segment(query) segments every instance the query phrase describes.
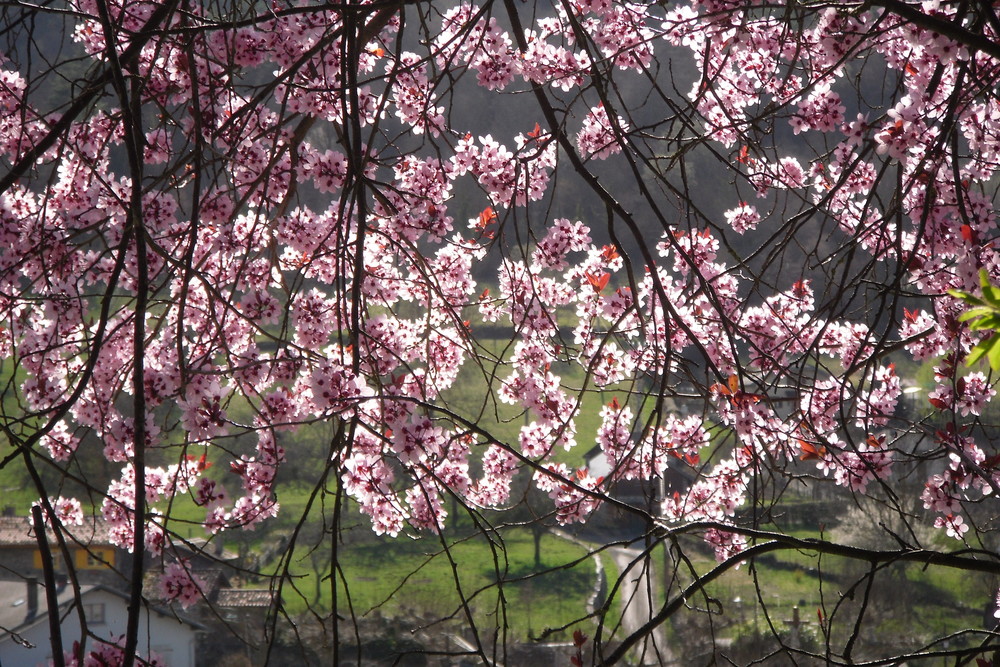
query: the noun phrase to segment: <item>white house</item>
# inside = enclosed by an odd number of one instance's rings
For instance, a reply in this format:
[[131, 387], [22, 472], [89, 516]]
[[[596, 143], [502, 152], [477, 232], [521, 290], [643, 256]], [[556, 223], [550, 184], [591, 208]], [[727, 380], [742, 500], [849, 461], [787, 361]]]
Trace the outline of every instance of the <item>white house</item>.
[[[44, 586], [34, 580], [0, 581], [0, 665], [14, 667], [30, 667], [47, 664], [52, 657], [49, 624]], [[171, 667], [195, 667], [196, 625], [189, 620], [180, 618], [167, 609], [148, 606], [141, 612], [138, 653], [146, 658], [151, 650]], [[126, 631], [128, 598], [124, 593], [100, 585], [87, 585], [80, 588], [80, 600], [90, 634], [114, 644]], [[58, 613], [62, 620], [60, 632], [64, 652], [70, 652], [75, 642], [81, 641], [79, 614], [72, 586], [65, 585], [58, 593]], [[86, 640], [87, 651], [94, 648], [96, 640], [92, 636]]]

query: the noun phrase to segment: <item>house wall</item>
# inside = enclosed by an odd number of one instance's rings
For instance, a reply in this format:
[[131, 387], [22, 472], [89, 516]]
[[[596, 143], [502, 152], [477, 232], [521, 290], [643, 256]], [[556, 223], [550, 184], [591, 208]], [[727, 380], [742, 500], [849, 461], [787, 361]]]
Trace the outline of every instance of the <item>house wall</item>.
[[[90, 548], [73, 545], [69, 549], [74, 566], [73, 573], [80, 585], [97, 584], [123, 589], [128, 583], [120, 573], [124, 560], [120, 550], [110, 546], [98, 546]], [[39, 580], [44, 579], [40, 552], [37, 546], [29, 545], [2, 545], [0, 549], [0, 571], [4, 576], [17, 575], [23, 577], [33, 577]], [[69, 574], [69, 570], [60, 551], [56, 550], [51, 554], [54, 564], [54, 573], [59, 574]]]
[[[161, 656], [169, 667], [195, 667], [195, 631], [191, 626], [172, 617], [143, 610], [140, 620], [139, 653], [144, 657], [149, 655], [150, 648]], [[101, 638], [113, 641], [125, 634], [127, 617], [127, 601], [120, 596], [101, 590], [91, 590], [83, 596], [84, 607], [87, 612], [88, 628], [91, 632]], [[13, 641], [8, 637], [0, 643], [0, 664], [18, 667], [27, 667], [46, 664], [51, 658], [50, 637], [47, 617], [42, 615], [36, 623], [18, 634], [34, 647], [28, 648]], [[61, 628], [64, 651], [70, 651], [74, 641], [80, 641], [80, 629], [75, 608], [66, 617]], [[94, 648], [92, 638], [87, 648]], [[99, 621], [103, 611], [103, 622]]]

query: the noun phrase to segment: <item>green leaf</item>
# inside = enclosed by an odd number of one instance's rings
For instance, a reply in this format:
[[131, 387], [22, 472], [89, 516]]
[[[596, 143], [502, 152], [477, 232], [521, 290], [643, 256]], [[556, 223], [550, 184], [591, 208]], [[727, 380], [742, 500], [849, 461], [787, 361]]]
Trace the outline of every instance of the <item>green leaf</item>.
[[991, 369], [995, 371], [1000, 369], [1000, 337], [994, 336], [989, 340], [990, 348], [988, 352], [988, 356]]
[[980, 361], [985, 355], [988, 359], [990, 366], [993, 370], [1000, 370], [1000, 335], [994, 335], [987, 339], [980, 341], [970, 352], [966, 359], [966, 366], [971, 366]]
[[959, 321], [968, 321], [972, 319], [988, 317], [997, 313], [997, 310], [987, 306], [980, 306], [971, 309], [965, 312], [958, 317]]
[[980, 306], [986, 306], [985, 302], [981, 299], [969, 293], [954, 289], [948, 290], [948, 294], [969, 304]]
[[1000, 314], [996, 313], [981, 318], [970, 324], [970, 329], [975, 330], [990, 330], [997, 331], [1000, 327]]
[[1000, 307], [1000, 288], [989, 286], [983, 288], [983, 297], [987, 303], [996, 307]]
[[991, 285], [988, 273], [981, 269], [980, 276], [983, 297], [981, 298], [960, 290], [948, 290], [950, 295], [970, 305], [970, 308], [957, 317], [959, 321], [966, 322], [971, 330], [994, 332], [982, 340], [971, 350], [966, 359], [966, 365], [970, 366], [982, 360], [984, 356], [988, 359], [990, 366], [993, 370], [1000, 370], [1000, 287]]
[[976, 345], [969, 354], [966, 360], [966, 366], [971, 367], [981, 359], [988, 351], [988, 346], [984, 344], [985, 341]]

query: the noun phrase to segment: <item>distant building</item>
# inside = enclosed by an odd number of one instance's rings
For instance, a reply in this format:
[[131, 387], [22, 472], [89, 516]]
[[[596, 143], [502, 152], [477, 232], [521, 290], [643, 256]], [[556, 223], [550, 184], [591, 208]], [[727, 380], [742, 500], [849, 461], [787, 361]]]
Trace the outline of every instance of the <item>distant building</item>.
[[[53, 657], [50, 638], [49, 613], [44, 586], [35, 579], [11, 581], [0, 580], [0, 626], [4, 631], [0, 636], [0, 664], [15, 666], [45, 664]], [[58, 614], [62, 621], [60, 627], [63, 652], [72, 652], [75, 643], [85, 640], [85, 650], [93, 650], [99, 643], [95, 638], [84, 639], [79, 622], [81, 609], [86, 620], [88, 632], [113, 645], [126, 631], [128, 596], [121, 591], [100, 585], [85, 585], [80, 587], [79, 608], [73, 587], [64, 584], [57, 594]], [[147, 605], [141, 612], [138, 650], [141, 656], [148, 657], [151, 651], [159, 656], [171, 667], [195, 667], [197, 631], [205, 627], [166, 608]]]
[[[260, 647], [264, 640], [267, 615], [274, 603], [275, 593], [268, 589], [238, 587], [244, 574], [238, 567], [238, 555], [222, 548], [221, 544], [197, 539], [175, 540], [160, 558], [147, 557], [144, 595], [150, 609], [158, 610], [149, 617], [170, 618], [176, 625], [183, 617], [193, 636], [196, 628], [201, 629], [190, 658], [172, 657], [169, 666], [194, 664], [195, 651], [202, 665], [202, 658], [224, 650], [229, 653], [239, 650], [253, 661], [258, 655], [245, 647]], [[32, 665], [44, 663], [50, 653], [47, 614], [43, 585], [44, 575], [41, 552], [32, 526], [27, 516], [0, 516], [0, 620], [0, 648], [0, 665]], [[132, 555], [111, 542], [106, 523], [99, 516], [90, 518], [81, 526], [63, 526], [65, 553], [50, 530], [47, 541], [53, 561], [55, 580], [65, 587], [60, 590], [60, 611], [67, 610], [66, 622], [76, 618], [76, 609], [64, 606], [72, 604], [72, 588], [65, 583], [73, 579], [91, 597], [98, 596], [105, 611], [107, 635], [90, 628], [101, 636], [111, 636], [119, 615], [125, 619]], [[204, 600], [185, 610], [157, 599], [159, 575], [166, 563], [182, 558], [203, 588]], [[34, 650], [8, 662], [8, 651], [24, 647], [13, 633], [17, 627], [31, 628]], [[73, 638], [79, 640], [79, 625], [76, 621], [62, 639], [71, 647]], [[153, 639], [151, 648], [165, 657], [162, 644]], [[123, 623], [118, 634], [124, 633]]]
[[[127, 588], [127, 581], [122, 574], [130, 557], [126, 551], [114, 545], [110, 540], [106, 524], [102, 521], [92, 518], [81, 526], [64, 526], [63, 531], [70, 562], [68, 563], [54, 536], [50, 534], [48, 539], [55, 573], [75, 577], [80, 583], [105, 585], [114, 588]], [[42, 579], [42, 561], [41, 552], [29, 518], [22, 516], [1, 516], [0, 521], [0, 579], [17, 577]]]
[[[676, 493], [685, 493], [693, 483], [694, 476], [687, 466], [669, 457], [662, 475], [652, 479], [618, 479], [606, 486], [609, 496], [623, 503], [656, 516], [660, 514], [660, 501]], [[622, 538], [643, 535], [649, 528], [637, 514], [624, 510], [620, 506], [603, 503], [587, 521], [586, 528]], [[584, 456], [585, 464], [590, 475], [596, 478], [614, 478], [614, 470], [600, 446], [594, 446]]]

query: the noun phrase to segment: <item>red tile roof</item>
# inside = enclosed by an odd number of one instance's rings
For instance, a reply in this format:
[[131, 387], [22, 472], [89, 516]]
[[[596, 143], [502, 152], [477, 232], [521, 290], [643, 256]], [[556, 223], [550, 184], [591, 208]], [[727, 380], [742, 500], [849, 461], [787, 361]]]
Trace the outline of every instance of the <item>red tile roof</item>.
[[30, 523], [27, 517], [9, 517], [5, 516], [0, 518], [0, 545], [18, 546], [23, 545], [34, 544], [35, 540], [33, 534]]
[[[38, 544], [29, 518], [24, 516], [14, 517], [2, 516], [0, 520], [0, 546], [32, 546]], [[84, 518], [84, 525], [63, 525], [63, 531], [67, 536], [68, 541], [90, 546], [111, 545], [106, 524], [97, 518]], [[50, 543], [55, 541], [50, 535]]]

